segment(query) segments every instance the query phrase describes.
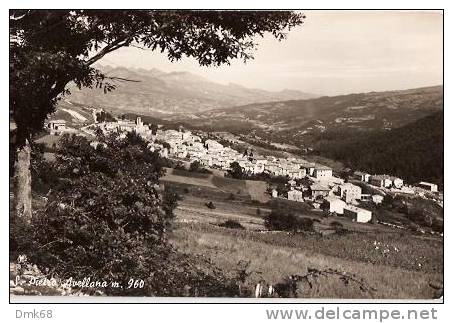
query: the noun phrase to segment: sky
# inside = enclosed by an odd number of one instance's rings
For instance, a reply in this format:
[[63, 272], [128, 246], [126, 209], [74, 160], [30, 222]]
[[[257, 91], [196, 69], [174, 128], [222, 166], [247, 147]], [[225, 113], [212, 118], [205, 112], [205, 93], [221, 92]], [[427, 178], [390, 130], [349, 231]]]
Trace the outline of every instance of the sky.
[[234, 83], [249, 87], [275, 91], [290, 89], [324, 95], [332, 95], [363, 92], [404, 89], [443, 84], [443, 19], [442, 12], [430, 11], [311, 11], [303, 11], [307, 17], [304, 24], [289, 31], [287, 39], [280, 42], [269, 35], [256, 39], [258, 46], [254, 54], [255, 59], [244, 64], [241, 60], [234, 60], [230, 66], [226, 65], [219, 67], [200, 67], [195, 60], [187, 58], [177, 62], [170, 62], [165, 55], [155, 51], [146, 51], [136, 48], [123, 48], [106, 56], [100, 63], [106, 65], [132, 67], [149, 69], [157, 68], [166, 72], [185, 71], [197, 74], [222, 84]]

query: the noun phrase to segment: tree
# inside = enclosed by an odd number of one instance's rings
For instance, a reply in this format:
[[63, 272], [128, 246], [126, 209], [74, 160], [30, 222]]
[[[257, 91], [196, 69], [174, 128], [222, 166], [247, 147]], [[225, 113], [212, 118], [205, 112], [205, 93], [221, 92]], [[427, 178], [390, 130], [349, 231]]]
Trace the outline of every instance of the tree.
[[45, 207], [37, 211], [38, 216], [32, 218], [29, 224], [25, 225], [21, 217], [11, 218], [12, 228], [10, 256], [14, 259], [23, 254], [28, 255], [31, 262], [43, 270], [44, 275], [66, 279], [70, 276], [77, 281], [89, 276], [93, 281], [115, 281], [126, 287], [131, 279], [143, 281], [143, 288], [112, 288], [108, 286], [98, 290], [110, 295], [165, 296], [238, 296], [238, 290], [235, 282], [227, 277], [210, 263], [198, 256], [191, 256], [180, 253], [168, 243], [166, 232], [170, 231], [174, 216], [173, 210], [177, 206], [178, 196], [175, 192], [158, 186], [159, 177], [163, 174], [158, 154], [147, 149], [146, 143], [137, 136], [129, 136], [123, 139], [113, 136], [102, 136], [97, 139], [104, 144], [93, 148], [85, 137], [64, 135], [58, 145], [55, 162], [49, 162], [43, 159], [34, 159], [33, 175], [45, 181], [48, 170], [52, 169], [57, 175], [49, 179], [53, 182], [52, 189], [48, 194]]
[[153, 135], [156, 135], [157, 134], [158, 126], [159, 125], [157, 125], [153, 123], [149, 126], [151, 130]]
[[298, 216], [291, 213], [286, 213], [280, 210], [274, 210], [265, 217], [265, 227], [270, 230], [280, 230], [292, 232], [309, 231], [313, 231], [313, 225], [314, 221], [312, 219]]
[[[16, 141], [19, 159], [30, 160], [30, 152], [26, 149], [33, 135], [41, 131], [48, 115], [54, 112], [58, 102], [64, 95], [69, 93], [68, 84], [72, 82], [78, 87], [101, 88], [106, 92], [114, 89], [117, 82], [126, 80], [117, 77], [104, 75], [92, 65], [108, 54], [122, 47], [132, 46], [165, 52], [171, 61], [179, 60], [184, 56], [193, 57], [203, 66], [229, 64], [231, 59], [238, 58], [244, 61], [253, 58], [252, 51], [255, 47], [253, 37], [270, 33], [280, 41], [286, 37], [286, 31], [301, 24], [305, 18], [303, 14], [286, 11], [227, 11], [133, 10], [10, 10], [10, 114], [17, 126]], [[29, 199], [16, 201], [16, 208], [18, 215], [31, 218], [31, 208], [25, 207], [32, 204]], [[15, 171], [18, 177], [30, 178], [28, 162], [18, 163]], [[16, 191], [25, 191], [30, 186], [27, 180], [17, 181]]]
[[244, 175], [243, 169], [242, 168], [239, 164], [238, 162], [232, 162], [230, 165], [230, 170], [229, 168], [228, 173], [232, 178], [239, 179], [243, 179]]
[[116, 121], [114, 117], [109, 113], [104, 111], [99, 111], [101, 112], [96, 113], [96, 121], [100, 123], [105, 122], [112, 122]]
[[199, 161], [196, 160], [192, 162], [189, 167], [189, 171], [192, 172], [196, 172], [200, 171], [201, 167], [201, 165]]

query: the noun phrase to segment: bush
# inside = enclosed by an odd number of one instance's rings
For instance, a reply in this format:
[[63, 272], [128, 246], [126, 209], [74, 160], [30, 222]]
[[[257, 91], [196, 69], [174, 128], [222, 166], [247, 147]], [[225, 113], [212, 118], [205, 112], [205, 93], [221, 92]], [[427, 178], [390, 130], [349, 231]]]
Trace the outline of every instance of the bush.
[[343, 224], [337, 221], [332, 221], [330, 224], [330, 226], [337, 228], [343, 228]]
[[223, 223], [219, 224], [220, 227], [222, 227], [234, 229], [246, 229], [238, 221], [229, 219]]
[[96, 113], [96, 118], [97, 122], [115, 122], [116, 120], [109, 112], [103, 111], [99, 111], [101, 112]]
[[[50, 268], [49, 275], [56, 275], [63, 279], [71, 277], [77, 281], [88, 277], [93, 281], [106, 281], [109, 286], [101, 291], [110, 295], [171, 296], [238, 296], [237, 285], [232, 279], [227, 279], [219, 269], [203, 259], [180, 254], [167, 241], [166, 231], [170, 230], [174, 216], [173, 212], [179, 198], [175, 192], [159, 190], [158, 185], [162, 170], [158, 155], [149, 151], [140, 136], [132, 135], [123, 140], [114, 137], [98, 138], [107, 144], [105, 148], [100, 145], [95, 150], [86, 138], [64, 135], [59, 144], [54, 168], [59, 186], [50, 193], [45, 208], [37, 211], [30, 224], [23, 224], [18, 220], [12, 221], [10, 255], [25, 254], [41, 269]], [[143, 288], [126, 288], [130, 279], [143, 281]], [[111, 282], [119, 282], [124, 288], [111, 288]]]
[[229, 177], [236, 179], [243, 179], [245, 176], [244, 172], [242, 168], [239, 164], [239, 163], [235, 161], [230, 164], [230, 169], [228, 170], [226, 175]]
[[190, 164], [189, 168], [189, 172], [194, 172], [206, 174], [210, 174], [213, 173], [209, 170], [203, 167], [202, 166], [199, 161], [194, 161]]
[[211, 201], [204, 204], [210, 209], [215, 209], [216, 208], [213, 202]]
[[295, 215], [291, 213], [282, 213], [278, 211], [274, 210], [269, 214], [265, 218], [265, 227], [270, 230], [279, 230], [292, 232], [307, 231], [313, 231], [313, 226], [314, 222], [311, 218], [300, 217]]

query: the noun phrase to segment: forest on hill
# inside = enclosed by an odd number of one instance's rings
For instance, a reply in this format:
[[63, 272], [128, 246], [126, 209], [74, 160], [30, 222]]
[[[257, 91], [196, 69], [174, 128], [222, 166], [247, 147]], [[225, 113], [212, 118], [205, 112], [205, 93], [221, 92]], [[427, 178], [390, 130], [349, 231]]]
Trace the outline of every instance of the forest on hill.
[[373, 174], [388, 174], [400, 177], [409, 183], [415, 183], [422, 180], [435, 183], [442, 186], [443, 182], [443, 154], [444, 149], [443, 136], [443, 111], [440, 111], [399, 128], [387, 131], [383, 130], [357, 133], [357, 131], [327, 131], [319, 135], [319, 140], [315, 148], [314, 153], [343, 162], [352, 169], [366, 171]]

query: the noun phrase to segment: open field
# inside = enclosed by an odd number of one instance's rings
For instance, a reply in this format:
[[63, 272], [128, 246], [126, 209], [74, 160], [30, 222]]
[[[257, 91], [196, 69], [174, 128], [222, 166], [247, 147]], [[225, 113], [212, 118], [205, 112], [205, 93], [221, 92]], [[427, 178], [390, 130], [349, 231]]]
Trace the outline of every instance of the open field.
[[190, 185], [199, 186], [203, 186], [215, 188], [215, 187], [211, 182], [210, 176], [194, 177], [183, 176], [174, 174], [172, 169], [167, 169], [165, 176], [160, 179], [164, 182], [171, 182], [182, 183]]
[[[221, 228], [202, 224], [179, 224], [173, 233], [172, 242], [181, 251], [193, 254], [203, 254], [211, 259], [219, 268], [223, 268], [228, 273], [234, 274], [240, 261], [251, 261], [249, 270], [253, 272], [248, 279], [247, 285], [254, 286], [261, 278], [272, 284], [279, 282], [284, 277], [294, 274], [305, 275], [309, 268], [326, 269], [330, 268], [345, 272], [352, 273], [364, 279], [371, 286], [377, 290], [371, 293], [362, 292], [357, 286], [346, 286], [336, 277], [330, 277], [320, 278], [313, 288], [305, 287], [299, 297], [340, 298], [400, 298], [405, 299], [414, 298], [425, 299], [434, 297], [435, 290], [428, 285], [442, 280], [442, 272], [424, 272], [420, 270], [412, 270], [380, 263], [376, 264], [324, 254], [320, 248], [326, 247], [322, 243], [318, 246], [315, 242], [309, 240], [306, 247], [304, 239], [298, 236], [291, 236], [284, 233], [288, 237], [282, 238], [281, 234], [267, 233], [251, 233], [247, 231]], [[330, 245], [330, 253], [334, 254], [336, 250], [343, 250], [348, 247], [340, 240]], [[383, 256], [370, 250], [370, 256], [378, 258]], [[361, 240], [350, 242], [351, 248], [353, 243], [362, 244]], [[315, 251], [313, 247], [320, 249]]]
[[[356, 223], [342, 217], [324, 217], [322, 212], [311, 210], [306, 204], [267, 197], [268, 201], [252, 198], [254, 186], [247, 182], [210, 175], [206, 178], [171, 177], [172, 181], [165, 181], [167, 185], [178, 191], [184, 197], [175, 211], [176, 221], [171, 237], [171, 243], [181, 251], [192, 254], [203, 254], [229, 275], [233, 276], [237, 273], [239, 261], [251, 261], [248, 270], [252, 273], [247, 279], [246, 285], [253, 286], [261, 279], [272, 284], [277, 283], [289, 275], [305, 275], [310, 267], [322, 270], [330, 268], [355, 275], [377, 290], [373, 292], [362, 292], [358, 285], [351, 284], [347, 286], [337, 277], [333, 276], [319, 278], [312, 288], [304, 285], [298, 297], [339, 298], [403, 298], [422, 299], [433, 298], [438, 292], [431, 285], [443, 285], [443, 240], [437, 237], [416, 235], [409, 232], [381, 225]], [[267, 231], [264, 226], [264, 218], [272, 209], [291, 210], [299, 215], [315, 219], [315, 232], [295, 234], [275, 231]], [[235, 220], [243, 226], [245, 230], [223, 228], [218, 226], [227, 220]], [[213, 209], [206, 206], [206, 202], [213, 202]], [[336, 231], [334, 226], [340, 224], [342, 231]], [[202, 179], [203, 185], [196, 184]]]

